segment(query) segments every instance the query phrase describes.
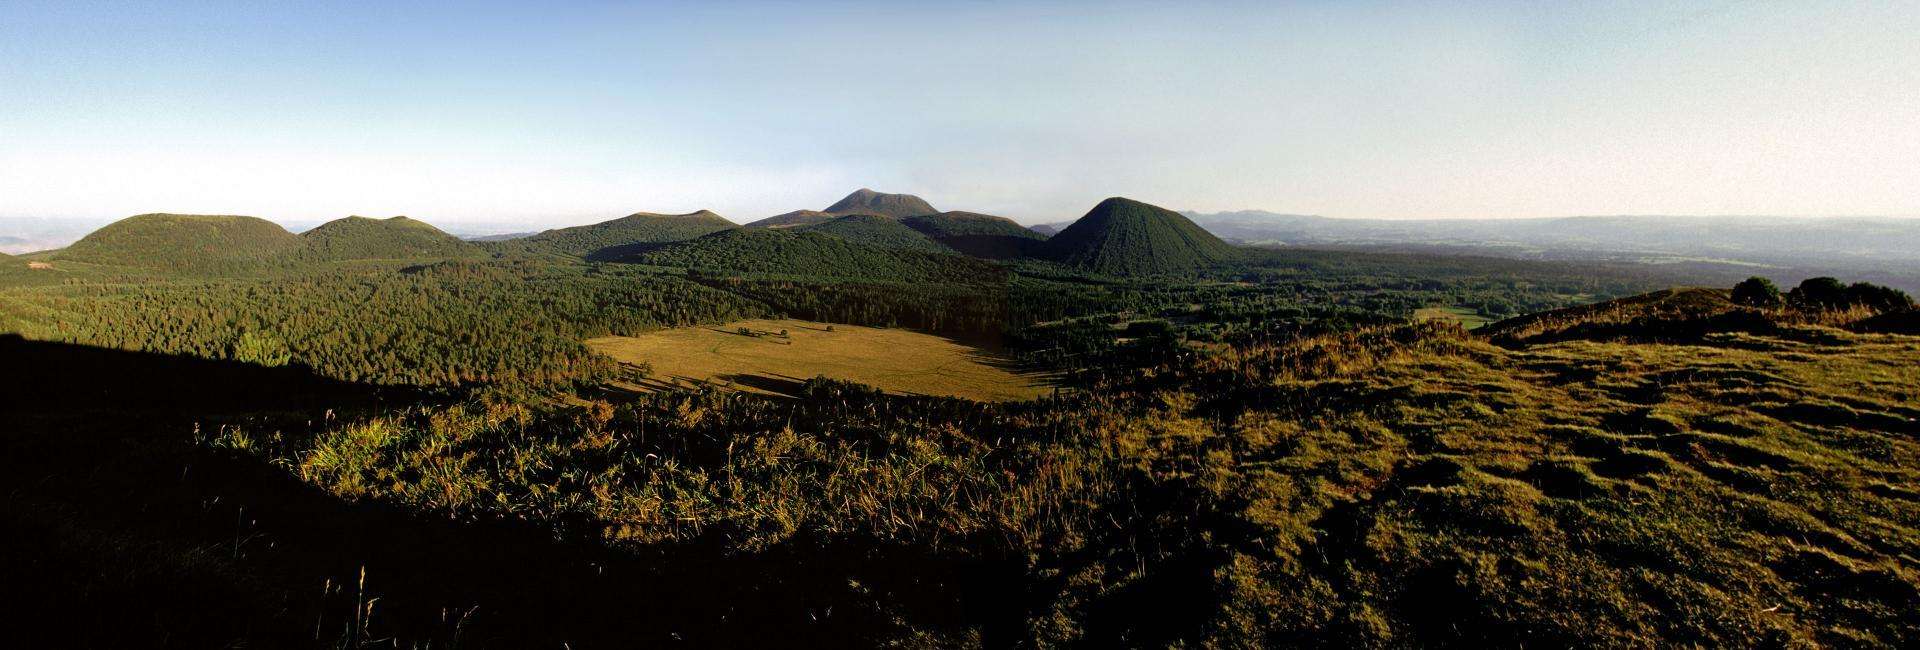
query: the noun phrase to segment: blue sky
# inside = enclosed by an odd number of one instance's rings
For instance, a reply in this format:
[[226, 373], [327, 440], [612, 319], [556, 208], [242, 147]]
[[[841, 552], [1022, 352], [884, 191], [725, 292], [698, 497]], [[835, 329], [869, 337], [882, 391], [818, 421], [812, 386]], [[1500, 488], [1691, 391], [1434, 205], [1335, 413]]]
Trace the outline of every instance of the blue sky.
[[0, 216], [108, 218], [155, 211], [250, 214], [289, 221], [404, 214], [438, 223], [511, 222], [542, 226], [599, 220], [637, 211], [715, 210], [738, 221], [827, 204], [856, 187], [921, 194], [939, 207], [1000, 213], [1029, 223], [1073, 218], [1105, 196], [1124, 195], [1179, 209], [1259, 209], [1356, 217], [1485, 217], [1626, 214], [1920, 215], [1920, 6], [1913, 2], [1559, 3], [752, 3], [46, 3], [0, 0]]

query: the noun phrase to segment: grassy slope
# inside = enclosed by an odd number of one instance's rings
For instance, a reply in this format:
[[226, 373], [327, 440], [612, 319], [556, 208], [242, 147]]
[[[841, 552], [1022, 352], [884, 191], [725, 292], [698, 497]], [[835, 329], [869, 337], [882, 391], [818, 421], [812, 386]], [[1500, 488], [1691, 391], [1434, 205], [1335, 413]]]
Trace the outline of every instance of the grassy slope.
[[475, 245], [461, 240], [425, 223], [404, 217], [398, 217], [382, 220], [353, 216], [329, 222], [301, 234], [303, 247], [299, 254], [303, 259], [320, 260], [385, 259], [443, 259], [484, 256], [485, 252]]
[[501, 251], [564, 255], [596, 260], [611, 260], [638, 252], [657, 244], [685, 241], [738, 226], [716, 214], [703, 210], [697, 212], [679, 215], [639, 213], [601, 223], [546, 231], [524, 238], [488, 243], [490, 247]]
[[891, 218], [871, 215], [850, 215], [819, 223], [793, 227], [792, 232], [814, 232], [833, 236], [859, 243], [883, 248], [904, 249], [949, 253], [953, 251], [919, 231]]
[[954, 255], [915, 251], [876, 248], [817, 233], [794, 233], [777, 230], [743, 229], [726, 231], [640, 254], [627, 260], [640, 263], [703, 270], [907, 282], [950, 282], [973, 283], [1003, 279], [1005, 272], [989, 264]]
[[1067, 229], [1048, 239], [1041, 251], [1043, 256], [1054, 261], [1099, 273], [1114, 275], [1140, 275], [1185, 271], [1205, 266], [1235, 256], [1233, 248], [1177, 213], [1144, 203], [1116, 197], [1105, 200]]
[[[1219, 584], [1236, 598], [1220, 616], [1226, 624], [1291, 628], [1281, 641], [1304, 641], [1317, 624], [1344, 636], [1399, 644], [1660, 645], [1662, 640], [1738, 646], [1812, 642], [1835, 645], [1911, 643], [1920, 628], [1906, 613], [1920, 605], [1915, 557], [1920, 557], [1920, 456], [1913, 400], [1920, 378], [1920, 338], [1855, 336], [1813, 327], [1779, 336], [1713, 335], [1701, 345], [1567, 341], [1509, 349], [1449, 336], [1345, 338], [1270, 354], [1294, 369], [1246, 382], [1248, 409], [1216, 433], [1255, 442], [1237, 462], [1220, 466], [1223, 505], [1259, 531], [1253, 545], [1272, 554], [1236, 552]], [[1265, 617], [1278, 611], [1304, 619], [1276, 624]], [[1259, 353], [1230, 365], [1267, 366]]]
[[277, 260], [301, 246], [301, 240], [277, 224], [253, 217], [236, 216], [147, 214], [127, 218], [96, 230], [57, 254], [56, 259], [98, 264], [182, 271], [204, 271], [225, 269]]

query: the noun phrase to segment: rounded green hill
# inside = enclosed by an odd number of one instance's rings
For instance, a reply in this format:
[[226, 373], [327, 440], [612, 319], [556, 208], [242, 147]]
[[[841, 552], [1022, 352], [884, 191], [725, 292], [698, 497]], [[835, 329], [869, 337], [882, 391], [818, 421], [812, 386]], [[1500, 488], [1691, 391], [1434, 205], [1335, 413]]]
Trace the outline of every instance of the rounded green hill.
[[1004, 217], [968, 212], [952, 211], [938, 214], [916, 216], [900, 220], [903, 224], [950, 248], [972, 256], [993, 259], [1006, 259], [1033, 256], [1047, 237]]
[[356, 216], [351, 216], [323, 224], [300, 235], [303, 245], [300, 255], [303, 259], [315, 260], [392, 259], [440, 259], [483, 256], [484, 252], [474, 245], [463, 241], [428, 224], [402, 216], [382, 220]]
[[275, 261], [299, 248], [302, 240], [273, 222], [249, 216], [158, 214], [143, 214], [124, 219], [94, 231], [57, 254], [56, 259], [96, 264], [187, 271], [220, 269]]
[[721, 231], [737, 228], [736, 224], [707, 209], [684, 214], [637, 213], [617, 219], [589, 225], [544, 231], [538, 234], [495, 244], [497, 248], [540, 254], [553, 254], [579, 257], [596, 261], [612, 260], [628, 256], [660, 244], [690, 240]]

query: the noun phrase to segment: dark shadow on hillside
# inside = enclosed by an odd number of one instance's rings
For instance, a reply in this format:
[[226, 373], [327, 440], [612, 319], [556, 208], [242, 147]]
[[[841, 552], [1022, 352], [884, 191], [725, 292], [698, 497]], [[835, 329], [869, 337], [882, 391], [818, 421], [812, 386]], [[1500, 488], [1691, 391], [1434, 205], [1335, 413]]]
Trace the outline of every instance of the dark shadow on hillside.
[[[759, 553], [728, 553], [721, 543], [660, 544], [617, 550], [601, 542], [606, 533], [587, 518], [537, 522], [423, 514], [379, 503], [344, 500], [297, 480], [299, 468], [267, 463], [244, 452], [195, 443], [223, 424], [244, 421], [262, 445], [269, 433], [311, 436], [337, 404], [373, 404], [388, 390], [319, 378], [299, 368], [278, 368], [9, 339], [0, 346], [11, 401], [0, 440], [0, 579], [0, 618], [19, 647], [301, 647], [398, 636], [400, 647], [622, 647], [684, 643], [699, 646], [750, 644], [772, 638], [790, 645], [876, 645], [905, 620], [951, 633], [963, 625], [1006, 620], [1004, 599], [990, 597], [1014, 584], [1016, 564], [861, 540], [796, 540]], [[366, 631], [353, 632], [354, 611], [378, 598]]]
[[1044, 245], [1044, 240], [1010, 235], [958, 235], [940, 238], [937, 241], [955, 250], [967, 255], [988, 259], [1004, 260], [1037, 256]]
[[714, 379], [788, 398], [798, 398], [803, 394], [807, 380], [778, 374], [754, 374], [740, 373], [736, 374], [717, 375]]
[[107, 410], [156, 410], [180, 412], [200, 412], [222, 410], [278, 410], [300, 408], [337, 408], [370, 404], [385, 399], [406, 400], [417, 396], [407, 389], [360, 385], [319, 376], [300, 366], [270, 367], [187, 356], [139, 352], [30, 340], [14, 335], [0, 335], [0, 412], [57, 412]]
[[595, 250], [584, 256], [587, 261], [600, 262], [611, 262], [620, 261], [633, 256], [659, 249], [672, 242], [666, 243], [634, 243], [611, 246]]

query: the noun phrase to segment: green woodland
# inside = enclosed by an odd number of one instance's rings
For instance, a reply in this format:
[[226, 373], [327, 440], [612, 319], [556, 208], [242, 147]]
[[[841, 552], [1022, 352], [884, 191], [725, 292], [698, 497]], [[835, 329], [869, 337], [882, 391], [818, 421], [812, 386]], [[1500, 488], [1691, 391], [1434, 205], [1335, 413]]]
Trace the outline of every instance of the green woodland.
[[[862, 191], [828, 212], [872, 213], [852, 229], [717, 227], [703, 216], [644, 216], [473, 245], [411, 220], [344, 219], [298, 235], [247, 217], [134, 216], [62, 250], [0, 260], [0, 347], [10, 423], [0, 461], [9, 614], [67, 625], [11, 628], [28, 645], [240, 647], [604, 647], [751, 644], [921, 647], [1914, 646], [1920, 634], [1920, 322], [1906, 293], [1838, 278], [1732, 278], [1663, 266], [1231, 246], [1162, 208], [1111, 198], [1050, 241], [982, 214], [940, 213], [916, 198]], [[1005, 404], [894, 395], [821, 376], [787, 399], [698, 386], [643, 395], [617, 390], [614, 380], [648, 372], [590, 352], [585, 338], [773, 317], [921, 330], [1006, 351], [1011, 363], [1056, 378], [1049, 397]], [[965, 254], [872, 239], [873, 232], [1032, 241]], [[1496, 322], [1474, 332], [1412, 316], [1433, 307], [1467, 311]]]

